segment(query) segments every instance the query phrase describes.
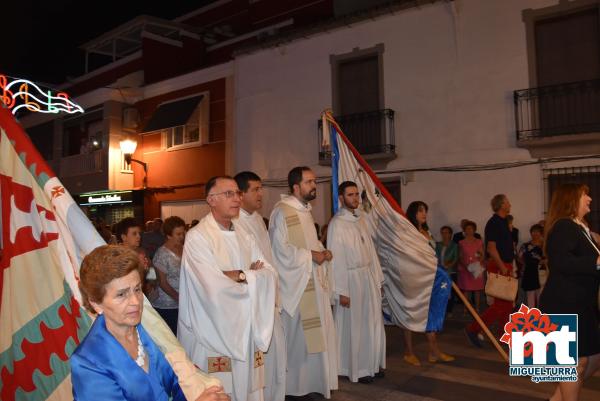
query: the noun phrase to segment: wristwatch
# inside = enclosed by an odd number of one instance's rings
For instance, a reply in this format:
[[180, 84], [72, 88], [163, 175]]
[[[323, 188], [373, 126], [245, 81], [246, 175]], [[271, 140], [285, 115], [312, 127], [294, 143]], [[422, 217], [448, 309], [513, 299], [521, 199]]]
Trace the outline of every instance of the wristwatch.
[[240, 270], [238, 275], [237, 282], [245, 282], [246, 280], [246, 276], [244, 272]]

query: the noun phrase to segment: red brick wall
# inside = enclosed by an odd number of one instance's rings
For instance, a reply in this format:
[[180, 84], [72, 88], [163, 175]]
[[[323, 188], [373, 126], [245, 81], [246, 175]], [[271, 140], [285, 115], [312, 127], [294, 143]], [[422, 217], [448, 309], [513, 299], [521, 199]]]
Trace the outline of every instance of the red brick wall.
[[[183, 48], [143, 37], [142, 57], [97, 75], [65, 89], [73, 97], [111, 84], [118, 79], [135, 71], [144, 70], [145, 84], [152, 83], [230, 60], [233, 51], [237, 48], [256, 42], [256, 37], [207, 53], [203, 41], [184, 36], [181, 40]], [[237, 36], [292, 18], [294, 22], [293, 26], [281, 28], [285, 31], [316, 22], [333, 16], [333, 0], [263, 0], [250, 4], [245, 0], [233, 0], [228, 3], [182, 21], [193, 26], [209, 29], [214, 26], [228, 24]]]
[[[141, 101], [136, 106], [140, 112], [142, 120], [141, 126], [145, 125], [160, 103], [170, 100], [208, 91], [210, 95], [209, 137], [214, 141], [221, 141], [201, 146], [169, 151], [163, 150], [161, 134], [138, 135], [138, 146], [135, 153], [134, 158], [148, 163], [148, 175], [147, 186], [152, 189], [145, 194], [144, 212], [146, 220], [160, 216], [160, 202], [168, 200], [184, 200], [204, 198], [204, 189], [202, 185], [212, 176], [225, 174], [225, 78], [213, 81], [190, 87], [163, 95]], [[141, 166], [133, 163], [134, 175], [134, 187], [142, 187], [143, 170]], [[178, 186], [189, 186], [195, 185], [187, 188], [171, 188]]]
[[140, 57], [127, 63], [91, 77], [81, 82], [75, 84], [65, 89], [65, 90], [72, 97], [78, 96], [96, 89], [109, 85], [120, 78], [136, 71], [142, 70], [143, 66], [142, 58]]
[[144, 80], [146, 84], [157, 82], [162, 80], [186, 73], [199, 68], [204, 58], [204, 46], [202, 41], [187, 37], [182, 42], [184, 46], [180, 47], [172, 44], [165, 43], [149, 38], [143, 38], [143, 44], [142, 46], [143, 56]]

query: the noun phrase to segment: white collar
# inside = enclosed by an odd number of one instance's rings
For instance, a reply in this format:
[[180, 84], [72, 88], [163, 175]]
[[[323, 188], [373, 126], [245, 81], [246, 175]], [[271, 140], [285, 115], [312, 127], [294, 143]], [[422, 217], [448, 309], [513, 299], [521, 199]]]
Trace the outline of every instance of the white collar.
[[249, 217], [251, 216], [256, 212], [250, 213], [247, 211], [242, 207], [240, 207], [240, 213], [239, 217]]
[[338, 213], [339, 217], [343, 219], [348, 221], [355, 222], [359, 220], [361, 216], [361, 212], [358, 208], [353, 211], [352, 211], [345, 207], [343, 207], [338, 210]]
[[281, 202], [282, 202], [290, 206], [299, 211], [308, 212], [312, 211], [312, 206], [310, 203], [306, 203], [306, 204], [297, 199], [295, 196], [282, 194], [281, 197]]

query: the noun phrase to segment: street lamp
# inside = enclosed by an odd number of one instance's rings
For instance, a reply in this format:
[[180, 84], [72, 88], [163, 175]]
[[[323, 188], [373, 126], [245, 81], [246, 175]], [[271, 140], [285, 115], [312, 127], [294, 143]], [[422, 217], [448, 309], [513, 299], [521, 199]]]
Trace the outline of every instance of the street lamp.
[[133, 154], [135, 151], [137, 146], [137, 142], [135, 140], [127, 138], [120, 141], [120, 148], [124, 156], [125, 161], [129, 166], [133, 162], [140, 164], [144, 168], [143, 188], [147, 188], [147, 169], [148, 165], [144, 162], [133, 158]]

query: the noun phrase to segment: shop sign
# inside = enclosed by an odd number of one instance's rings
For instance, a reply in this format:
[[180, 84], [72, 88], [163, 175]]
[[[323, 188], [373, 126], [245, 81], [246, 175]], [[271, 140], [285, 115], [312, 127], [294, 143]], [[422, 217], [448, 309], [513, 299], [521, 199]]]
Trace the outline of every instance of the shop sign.
[[132, 203], [132, 191], [120, 191], [122, 192], [106, 193], [93, 193], [83, 194], [79, 196], [80, 200], [79, 204], [83, 206], [97, 205], [114, 204]]

